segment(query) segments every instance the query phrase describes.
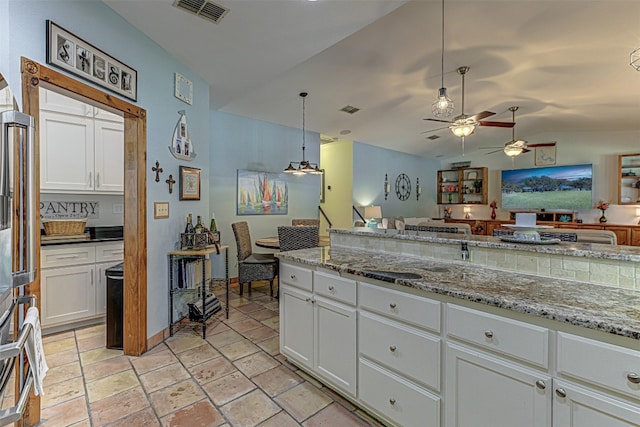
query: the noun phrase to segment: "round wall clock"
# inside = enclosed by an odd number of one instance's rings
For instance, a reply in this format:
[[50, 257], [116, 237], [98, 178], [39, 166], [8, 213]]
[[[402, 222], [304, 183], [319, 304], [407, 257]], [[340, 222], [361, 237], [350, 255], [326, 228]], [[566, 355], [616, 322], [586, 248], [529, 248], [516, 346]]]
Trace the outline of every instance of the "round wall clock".
[[403, 201], [407, 200], [409, 198], [411, 191], [411, 185], [409, 177], [406, 174], [402, 173], [397, 177], [395, 185], [396, 194], [399, 199]]

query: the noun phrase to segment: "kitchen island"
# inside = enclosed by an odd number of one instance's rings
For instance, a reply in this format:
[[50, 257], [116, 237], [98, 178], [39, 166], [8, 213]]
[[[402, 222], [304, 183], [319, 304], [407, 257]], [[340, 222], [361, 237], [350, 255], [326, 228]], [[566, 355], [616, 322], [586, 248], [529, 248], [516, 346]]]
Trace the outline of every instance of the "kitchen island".
[[[583, 244], [531, 245], [503, 242], [494, 237], [449, 235], [432, 233], [392, 233], [364, 230], [331, 230], [331, 246], [276, 254], [281, 259], [281, 350], [291, 361], [391, 425], [434, 425], [479, 426], [515, 425], [556, 425], [640, 425], [640, 292], [638, 288], [640, 250], [628, 247]], [[463, 242], [466, 246], [466, 261], [462, 261]]]

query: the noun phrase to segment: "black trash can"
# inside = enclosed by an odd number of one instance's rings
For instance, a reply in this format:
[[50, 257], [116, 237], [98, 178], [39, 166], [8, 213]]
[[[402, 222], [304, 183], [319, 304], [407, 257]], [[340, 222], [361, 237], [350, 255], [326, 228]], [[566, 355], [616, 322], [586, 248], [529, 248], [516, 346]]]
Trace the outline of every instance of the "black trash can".
[[107, 287], [106, 292], [107, 303], [106, 310], [106, 347], [112, 349], [123, 349], [123, 279], [123, 262], [105, 270]]

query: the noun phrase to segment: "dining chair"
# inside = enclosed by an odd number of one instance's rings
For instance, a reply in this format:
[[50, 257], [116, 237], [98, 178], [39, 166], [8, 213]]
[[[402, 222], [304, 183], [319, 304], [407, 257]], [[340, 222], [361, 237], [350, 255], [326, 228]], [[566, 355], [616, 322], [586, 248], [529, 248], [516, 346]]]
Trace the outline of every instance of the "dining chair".
[[232, 223], [232, 227], [236, 241], [238, 262], [238, 272], [239, 294], [243, 296], [243, 284], [248, 283], [248, 292], [251, 292], [251, 283], [260, 280], [268, 280], [270, 285], [270, 293], [273, 298], [273, 285], [275, 277], [278, 275], [278, 260], [271, 254], [253, 253], [252, 248], [252, 242], [249, 227], [245, 220], [240, 222]]
[[306, 219], [292, 219], [291, 221], [291, 225], [294, 226], [314, 226], [319, 227], [320, 225], [320, 220], [318, 219], [314, 219], [308, 218]]
[[319, 246], [319, 227], [315, 226], [277, 226], [280, 247], [280, 251], [288, 251], [315, 247]]

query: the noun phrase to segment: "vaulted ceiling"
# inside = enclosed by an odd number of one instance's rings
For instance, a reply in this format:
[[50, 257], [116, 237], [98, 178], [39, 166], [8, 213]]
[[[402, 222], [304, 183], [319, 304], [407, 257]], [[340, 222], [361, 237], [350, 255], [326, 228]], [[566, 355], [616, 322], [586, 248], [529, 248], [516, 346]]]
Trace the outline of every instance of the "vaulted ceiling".
[[[302, 122], [300, 91], [310, 92], [306, 102], [306, 128], [333, 138], [343, 138], [427, 157], [445, 158], [460, 156], [460, 143], [449, 130], [421, 133], [441, 126], [423, 119], [431, 116], [431, 105], [441, 84], [441, 42], [442, 4], [440, 0], [315, 0], [215, 0], [230, 11], [216, 24], [171, 6], [174, 0], [104, 0], [107, 5], [210, 83], [211, 109], [299, 128]], [[465, 79], [465, 113], [470, 115], [487, 109], [497, 114], [487, 120], [511, 121], [510, 106], [518, 106], [516, 138], [534, 140], [536, 135], [589, 130], [608, 131], [621, 130], [640, 131], [640, 73], [629, 65], [631, 52], [640, 46], [640, 0], [445, 0], [444, 84], [456, 105], [453, 116], [461, 113], [461, 79], [455, 69], [464, 65], [471, 67]], [[499, 146], [511, 140], [511, 128], [480, 127], [465, 141], [469, 154], [485, 146]], [[348, 105], [361, 109], [353, 115], [339, 110]], [[425, 138], [437, 134], [438, 140]]]

